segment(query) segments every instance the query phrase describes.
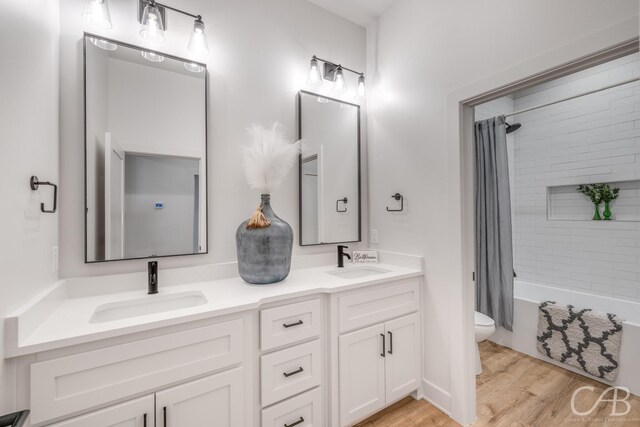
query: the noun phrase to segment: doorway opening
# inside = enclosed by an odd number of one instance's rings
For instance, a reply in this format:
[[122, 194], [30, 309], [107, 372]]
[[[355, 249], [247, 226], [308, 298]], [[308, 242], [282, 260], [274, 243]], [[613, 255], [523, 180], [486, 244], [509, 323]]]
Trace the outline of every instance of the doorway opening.
[[[634, 113], [640, 118], [640, 109], [635, 108], [634, 96], [640, 97], [639, 85], [630, 81], [640, 75], [634, 64], [639, 59], [637, 38], [566, 65], [461, 102], [460, 155], [462, 175], [462, 222], [463, 276], [475, 279], [477, 254], [476, 237], [476, 159], [474, 121], [507, 114], [507, 122], [512, 130], [506, 137], [510, 187], [511, 217], [515, 219], [514, 238], [515, 272], [521, 271], [522, 275], [516, 278], [514, 311], [516, 324], [513, 332], [499, 329], [491, 338], [498, 344], [532, 355], [536, 348], [535, 331], [537, 307], [521, 308], [518, 295], [522, 296], [524, 279], [544, 276], [540, 273], [549, 265], [535, 265], [535, 261], [555, 266], [559, 276], [555, 288], [566, 291], [558, 284], [576, 288], [586, 280], [570, 282], [571, 270], [586, 262], [562, 255], [559, 246], [566, 245], [565, 255], [580, 251], [575, 246], [588, 239], [587, 220], [578, 217], [584, 214], [575, 193], [579, 178], [586, 178], [585, 185], [599, 182], [626, 183], [636, 171], [628, 172], [624, 179], [616, 174], [625, 174], [624, 160], [612, 158], [623, 156], [635, 142], [634, 126], [629, 127], [624, 115], [635, 124]], [[476, 380], [475, 373], [476, 317], [476, 289], [472, 280], [464, 289], [466, 382], [468, 397], [475, 397]], [[537, 297], [544, 299], [555, 297], [567, 303], [575, 303], [571, 295], [563, 294], [561, 299], [558, 295]], [[620, 223], [634, 214], [624, 206], [619, 212]], [[496, 352], [496, 343], [483, 346], [489, 358]], [[567, 240], [559, 237], [561, 232], [577, 238], [568, 249]], [[490, 372], [485, 372], [479, 381], [478, 387], [491, 381]], [[591, 294], [603, 294], [601, 285], [593, 287]], [[550, 241], [554, 245], [548, 253], [540, 253]], [[595, 90], [621, 82], [625, 84], [600, 91]], [[478, 399], [477, 413], [482, 416], [482, 401]], [[634, 308], [615, 307], [610, 309], [625, 312]], [[474, 403], [467, 408], [469, 414], [476, 414]], [[527, 336], [518, 328], [526, 321]], [[592, 276], [594, 266], [584, 266]], [[588, 305], [598, 306], [597, 301], [588, 301]], [[583, 159], [578, 159], [578, 150], [584, 153]], [[625, 138], [624, 127], [631, 136]], [[482, 396], [491, 394], [483, 389]], [[605, 75], [608, 82], [599, 81]], [[598, 143], [603, 150], [598, 155]], [[542, 241], [532, 241], [532, 235]], [[609, 128], [597, 130], [598, 125]], [[621, 141], [631, 138], [633, 143]], [[611, 276], [604, 280], [614, 282]], [[587, 96], [574, 96], [590, 92]], [[508, 125], [503, 125], [505, 135]], [[611, 179], [606, 179], [607, 169]], [[554, 260], [555, 252], [560, 260]]]

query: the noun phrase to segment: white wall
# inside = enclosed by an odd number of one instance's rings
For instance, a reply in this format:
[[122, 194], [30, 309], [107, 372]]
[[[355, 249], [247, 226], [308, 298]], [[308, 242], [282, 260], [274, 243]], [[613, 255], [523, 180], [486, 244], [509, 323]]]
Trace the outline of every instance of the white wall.
[[[2, 199], [0, 214], [0, 271], [2, 275], [0, 282], [0, 319], [57, 279], [57, 273], [52, 270], [52, 248], [58, 245], [58, 214], [40, 214], [40, 203], [45, 201], [47, 208], [51, 206], [51, 189], [46, 187], [34, 193], [29, 187], [29, 177], [35, 174], [42, 180], [58, 183], [58, 2], [50, 0], [33, 0], [15, 1], [1, 0], [0, 5], [0, 51], [2, 55], [0, 74], [0, 192]], [[12, 361], [5, 361], [0, 340], [0, 414], [23, 408], [15, 408], [15, 367]], [[0, 337], [3, 328], [0, 322]]]
[[[461, 293], [472, 281], [462, 277], [461, 222], [461, 175], [458, 140], [454, 138], [447, 144], [448, 135], [460, 132], [457, 120], [448, 127], [449, 114], [459, 114], [459, 107], [447, 104], [461, 90], [473, 85], [481, 91], [468, 94], [473, 96], [578, 58], [588, 53], [628, 39], [637, 33], [638, 2], [634, 0], [611, 1], [595, 0], [539, 1], [509, 0], [425, 2], [418, 0], [402, 0], [383, 15], [376, 24], [368, 27], [368, 75], [374, 86], [369, 102], [370, 228], [379, 229], [380, 249], [425, 255], [426, 266], [425, 317], [424, 331], [425, 345], [424, 382], [426, 396], [463, 422], [470, 422], [468, 405], [473, 395], [468, 386], [472, 374], [463, 367], [466, 356], [462, 354], [466, 326], [461, 319], [471, 319], [471, 313], [464, 314]], [[396, 190], [406, 195], [406, 215], [392, 215], [384, 210]], [[573, 50], [564, 47], [592, 35], [594, 44]], [[602, 30], [634, 18], [624, 31]], [[532, 64], [528, 69], [521, 66], [525, 62]]]
[[[640, 181], [640, 126], [640, 83], [634, 83], [515, 116], [514, 120], [522, 123], [522, 128], [515, 133], [515, 185], [512, 189], [515, 199], [514, 245], [515, 265], [519, 280], [608, 296], [640, 301], [640, 250], [637, 245], [640, 234]], [[520, 110], [631, 78], [640, 76], [640, 54], [636, 53], [518, 93], [515, 98], [515, 109]], [[590, 201], [575, 191], [576, 184], [610, 182], [622, 188], [619, 199], [611, 204], [615, 221], [590, 221], [595, 211]], [[546, 190], [550, 187], [554, 193], [548, 219]], [[557, 192], [559, 185], [562, 193]]]
[[[201, 14], [208, 31], [210, 54], [204, 60], [209, 68], [209, 254], [161, 260], [160, 266], [165, 268], [236, 260], [235, 233], [237, 226], [250, 216], [260, 197], [247, 187], [241, 168], [241, 146], [247, 139], [245, 129], [253, 123], [268, 125], [277, 120], [285, 125], [292, 140], [297, 136], [295, 94], [304, 87], [312, 54], [336, 60], [354, 69], [365, 69], [365, 30], [310, 3], [298, 0], [245, 0], [237, 1], [215, 0], [175, 0], [172, 6]], [[99, 32], [82, 26], [81, 17], [84, 0], [68, 0], [61, 3], [61, 167], [61, 181], [63, 185], [60, 232], [66, 236], [61, 245], [61, 276], [109, 274], [143, 270], [147, 267], [143, 260], [93, 265], [84, 265], [83, 206], [83, 154], [82, 31]], [[113, 29], [99, 33], [103, 36], [142, 46], [149, 46], [140, 38], [134, 2], [112, 1], [110, 7]], [[273, 209], [298, 232], [298, 179], [294, 169], [281, 188], [272, 195]], [[170, 12], [168, 19], [167, 42], [159, 50], [181, 57], [192, 58], [186, 47], [192, 20]], [[331, 245], [311, 248], [294, 247], [294, 255], [335, 251], [335, 246]], [[348, 76], [351, 87], [355, 87], [355, 78]], [[364, 179], [363, 195], [367, 187]]]

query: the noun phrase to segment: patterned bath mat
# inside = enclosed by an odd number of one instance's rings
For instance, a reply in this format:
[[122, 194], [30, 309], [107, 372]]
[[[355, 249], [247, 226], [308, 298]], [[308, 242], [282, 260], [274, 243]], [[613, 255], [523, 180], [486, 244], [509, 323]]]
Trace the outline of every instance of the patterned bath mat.
[[561, 305], [551, 301], [546, 301], [539, 305], [537, 348], [539, 352], [555, 360], [571, 365], [592, 375], [610, 381], [615, 380], [618, 370], [619, 353], [622, 335], [622, 324], [624, 320], [613, 314], [598, 313], [588, 309], [579, 309], [569, 305]]

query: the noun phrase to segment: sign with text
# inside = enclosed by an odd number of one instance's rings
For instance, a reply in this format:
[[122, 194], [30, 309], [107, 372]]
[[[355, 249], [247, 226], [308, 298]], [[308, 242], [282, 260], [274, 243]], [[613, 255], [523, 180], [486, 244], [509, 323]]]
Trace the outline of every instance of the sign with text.
[[377, 251], [353, 251], [352, 255], [353, 263], [378, 263], [378, 255]]

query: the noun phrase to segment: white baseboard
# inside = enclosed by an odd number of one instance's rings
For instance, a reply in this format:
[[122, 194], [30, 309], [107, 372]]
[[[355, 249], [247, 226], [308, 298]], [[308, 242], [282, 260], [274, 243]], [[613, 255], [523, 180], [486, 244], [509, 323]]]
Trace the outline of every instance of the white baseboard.
[[451, 411], [450, 413], [451, 403], [451, 397], [450, 393], [444, 390], [438, 386], [427, 380], [423, 378], [422, 383], [422, 392], [419, 397], [427, 401], [436, 407], [450, 417], [451, 417]]

